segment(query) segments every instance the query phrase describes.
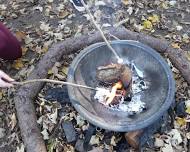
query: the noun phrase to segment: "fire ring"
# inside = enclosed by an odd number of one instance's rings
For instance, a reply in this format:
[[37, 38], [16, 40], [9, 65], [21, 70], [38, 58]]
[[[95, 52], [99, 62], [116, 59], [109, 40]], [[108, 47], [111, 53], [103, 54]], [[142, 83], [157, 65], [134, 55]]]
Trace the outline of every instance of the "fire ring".
[[[145, 73], [145, 77], [150, 83], [150, 88], [143, 92], [142, 97], [143, 102], [147, 103], [147, 110], [141, 113], [131, 116], [124, 112], [120, 111], [116, 111], [112, 109], [107, 108], [101, 104], [92, 100], [93, 94], [94, 96], [94, 91], [85, 89], [77, 88], [71, 87], [73, 86], [68, 86], [69, 97], [73, 105], [78, 112], [82, 116], [91, 123], [101, 128], [109, 130], [123, 132], [132, 131], [145, 128], [150, 125], [163, 116], [165, 112], [169, 109], [174, 100], [175, 90], [175, 82], [170, 68], [161, 55], [151, 48], [141, 43], [136, 41], [124, 40], [119, 40], [115, 41], [110, 42], [114, 48], [120, 55], [124, 60], [128, 60], [129, 62], [133, 62]], [[102, 65], [112, 63], [116, 63], [116, 58], [108, 48], [105, 43], [96, 43], [86, 48], [78, 54], [72, 63], [69, 69], [67, 81], [70, 82], [96, 87], [97, 82], [96, 77], [96, 68]]]

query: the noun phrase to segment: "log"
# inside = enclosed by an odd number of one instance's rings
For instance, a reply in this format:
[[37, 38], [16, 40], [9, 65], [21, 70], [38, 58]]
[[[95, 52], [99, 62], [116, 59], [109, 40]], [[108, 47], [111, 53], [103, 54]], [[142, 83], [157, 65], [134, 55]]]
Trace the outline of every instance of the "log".
[[130, 132], [125, 133], [125, 138], [129, 144], [131, 146], [136, 149], [138, 149], [140, 146], [140, 137], [143, 133], [143, 132], [142, 128], [141, 130], [138, 130]]
[[[32, 84], [28, 84], [23, 86], [18, 89], [17, 93], [14, 98], [14, 100], [17, 112], [17, 115], [22, 136], [27, 152], [46, 152], [46, 148], [44, 142], [37, 124], [37, 118], [35, 112], [35, 108], [33, 102], [35, 98], [38, 94], [42, 87], [43, 87], [44, 83], [36, 83]], [[46, 78], [48, 70], [53, 67], [54, 63], [60, 61], [63, 55], [70, 54], [75, 52], [87, 46], [97, 42], [101, 42], [102, 38], [99, 32], [95, 32], [77, 37], [69, 38], [62, 42], [53, 45], [43, 57], [40, 61], [36, 67], [29, 76], [27, 80], [33, 79]], [[107, 32], [121, 39], [127, 39], [139, 41], [143, 43], [148, 45], [159, 52], [164, 53], [162, 52], [167, 52], [170, 59], [172, 63], [176, 66], [187, 81], [190, 85], [190, 74], [188, 74], [190, 70], [189, 62], [187, 58], [183, 54], [183, 52], [179, 50], [175, 50], [169, 46], [169, 42], [155, 38], [127, 30], [124, 28], [116, 28], [118, 29], [110, 28]]]
[[187, 57], [183, 50], [182, 49], [178, 49], [170, 47], [166, 50], [166, 54], [167, 53], [169, 58], [174, 66], [179, 70], [186, 81], [190, 84], [190, 62]]

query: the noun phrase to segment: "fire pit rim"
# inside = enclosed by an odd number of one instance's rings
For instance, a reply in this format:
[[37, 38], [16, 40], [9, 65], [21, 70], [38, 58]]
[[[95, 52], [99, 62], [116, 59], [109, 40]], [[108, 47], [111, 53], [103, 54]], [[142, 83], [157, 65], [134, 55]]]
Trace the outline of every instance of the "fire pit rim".
[[[99, 122], [99, 120], [93, 117], [98, 117], [89, 112], [77, 102], [75, 100], [72, 96], [73, 96], [73, 89], [71, 86], [67, 86], [68, 88], [68, 92], [71, 102], [75, 108], [79, 113], [79, 114], [91, 123], [102, 128], [114, 131], [124, 132], [128, 131], [132, 131], [140, 129], [145, 128], [150, 125], [161, 117], [169, 108], [174, 100], [175, 90], [175, 83], [172, 72], [167, 63], [159, 53], [158, 53], [153, 49], [148, 46], [137, 41], [129, 40], [115, 40], [110, 42], [112, 43], [110, 44], [127, 44], [142, 48], [145, 51], [154, 57], [162, 66], [167, 75], [167, 76], [169, 87], [167, 96], [164, 102], [158, 111], [153, 115], [152, 115], [147, 119], [137, 123], [128, 125], [124, 124], [118, 124], [114, 126], [107, 124], [104, 123], [106, 122]], [[73, 78], [75, 69], [76, 69], [78, 64], [84, 56], [91, 52], [95, 49], [99, 47], [107, 45], [104, 43], [106, 42], [100, 42], [91, 45], [82, 50], [75, 58], [69, 68], [68, 76], [67, 81], [70, 82], [74, 82]]]

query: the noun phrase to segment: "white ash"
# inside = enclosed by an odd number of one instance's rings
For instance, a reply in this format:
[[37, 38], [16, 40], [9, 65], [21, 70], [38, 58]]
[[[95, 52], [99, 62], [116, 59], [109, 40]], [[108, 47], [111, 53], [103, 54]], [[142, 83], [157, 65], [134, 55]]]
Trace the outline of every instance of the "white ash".
[[140, 79], [138, 76], [133, 74], [132, 79], [132, 92], [134, 95], [143, 91], [147, 89], [148, 89], [148, 82], [145, 81]]
[[[127, 102], [128, 101], [124, 101], [124, 96], [121, 98], [118, 105], [110, 105], [112, 109], [113, 109], [130, 113], [139, 113], [143, 111], [146, 107], [146, 105], [145, 103], [141, 101], [141, 92], [147, 89], [148, 87], [147, 82], [143, 80], [144, 76], [144, 73], [137, 68], [134, 63], [131, 64], [132, 68], [132, 88], [131, 93], [132, 91], [132, 97], [131, 101]], [[106, 101], [106, 97], [111, 93], [111, 87], [109, 88], [101, 88], [97, 87], [96, 89], [97, 89], [96, 93], [94, 97], [94, 99], [99, 100], [97, 101], [105, 105]]]
[[95, 99], [102, 103], [105, 103], [105, 98], [112, 92], [110, 90], [105, 88], [101, 88], [97, 87], [96, 90], [97, 90], [95, 95], [94, 98]]
[[139, 95], [135, 96], [131, 99], [133, 100], [131, 101], [127, 104], [119, 104], [119, 107], [118, 108], [122, 111], [130, 113], [138, 113], [142, 112], [145, 107], [145, 103], [141, 101], [140, 97], [141, 99], [141, 96]]

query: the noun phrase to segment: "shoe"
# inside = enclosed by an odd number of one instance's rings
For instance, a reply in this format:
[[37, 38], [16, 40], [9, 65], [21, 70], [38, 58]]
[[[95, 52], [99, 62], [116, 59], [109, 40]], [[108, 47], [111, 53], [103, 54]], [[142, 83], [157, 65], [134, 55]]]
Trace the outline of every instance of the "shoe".
[[70, 1], [79, 12], [85, 11], [85, 9], [81, 1], [82, 0], [70, 0]]

